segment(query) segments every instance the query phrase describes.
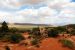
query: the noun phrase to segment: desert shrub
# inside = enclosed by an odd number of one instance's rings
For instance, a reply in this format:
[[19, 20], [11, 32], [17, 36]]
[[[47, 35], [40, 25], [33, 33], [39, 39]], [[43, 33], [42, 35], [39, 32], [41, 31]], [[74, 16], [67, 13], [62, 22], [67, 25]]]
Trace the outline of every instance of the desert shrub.
[[58, 35], [58, 31], [53, 29], [52, 29], [48, 31], [48, 37], [57, 37]]
[[75, 29], [70, 32], [68, 33], [71, 35], [75, 35]]
[[3, 36], [1, 40], [4, 42], [9, 42], [10, 40], [10, 35], [5, 35], [4, 38]]
[[20, 41], [26, 39], [20, 34], [13, 34], [12, 36], [11, 34], [10, 41], [15, 43], [19, 43]]
[[31, 30], [27, 29], [23, 32], [31, 32]]
[[35, 37], [33, 38], [38, 38], [38, 40], [41, 36], [41, 34], [38, 26], [37, 28], [33, 28], [32, 31], [32, 35]]
[[29, 36], [28, 35], [28, 39], [31, 39], [33, 37]]
[[41, 46], [37, 44], [37, 45], [34, 46], [38, 48]]
[[67, 47], [72, 48], [74, 47], [73, 42], [69, 40], [64, 39], [62, 40], [61, 41], [63, 45], [63, 46]]
[[60, 27], [55, 27], [56, 30], [60, 33], [66, 31], [66, 28], [63, 26], [58, 26]]
[[5, 46], [5, 50], [9, 50], [11, 49], [7, 46]]
[[0, 36], [0, 40], [4, 40], [9, 38], [10, 34], [9, 36], [8, 33], [1, 33]]
[[32, 32], [39, 31], [39, 27], [35, 28], [34, 29], [33, 27]]
[[29, 45], [27, 44], [29, 43], [24, 43], [25, 46]]
[[38, 44], [38, 40], [37, 39], [33, 39], [31, 42], [32, 45], [37, 45]]
[[0, 39], [4, 36], [3, 33], [0, 33]]
[[10, 29], [10, 32], [14, 33], [18, 31], [18, 29], [14, 27]]

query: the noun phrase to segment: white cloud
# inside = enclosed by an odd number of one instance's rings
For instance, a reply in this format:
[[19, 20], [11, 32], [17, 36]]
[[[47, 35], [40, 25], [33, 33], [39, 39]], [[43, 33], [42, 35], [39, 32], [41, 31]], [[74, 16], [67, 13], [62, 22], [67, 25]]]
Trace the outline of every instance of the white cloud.
[[0, 22], [6, 21], [7, 22], [11, 23], [20, 22], [18, 23], [25, 22], [23, 20], [25, 19], [21, 16], [20, 16], [13, 14], [5, 12], [0, 12]]
[[38, 12], [37, 11], [39, 10], [33, 9], [26, 9], [22, 10], [15, 13], [18, 13], [18, 15], [25, 16], [32, 16], [30, 17], [34, 16], [37, 16]]
[[[74, 20], [75, 22], [75, 3], [73, 2], [69, 2], [72, 0], [1, 0], [0, 3], [0, 8], [1, 6], [0, 11], [0, 21], [5, 21], [3, 20], [10, 22], [15, 23], [13, 22], [24, 23], [39, 23], [42, 24], [40, 23], [47, 24], [62, 25], [66, 24], [75, 23]], [[26, 6], [24, 5], [28, 5], [32, 7], [33, 8], [27, 9], [23, 9], [19, 10], [22, 6]], [[43, 6], [39, 7], [37, 8], [39, 9], [34, 9], [34, 5], [38, 6], [36, 5], [40, 4], [39, 5], [41, 4], [42, 6], [43, 4], [47, 6], [45, 6], [41, 7]], [[9, 11], [10, 9], [9, 13], [7, 10], [6, 12], [4, 11], [8, 9]], [[16, 10], [18, 11], [15, 11]], [[15, 12], [12, 12], [13, 11]]]
[[58, 12], [54, 9], [52, 9], [48, 7], [42, 7], [38, 9], [38, 15], [43, 17], [50, 16], [55, 16], [57, 13]]

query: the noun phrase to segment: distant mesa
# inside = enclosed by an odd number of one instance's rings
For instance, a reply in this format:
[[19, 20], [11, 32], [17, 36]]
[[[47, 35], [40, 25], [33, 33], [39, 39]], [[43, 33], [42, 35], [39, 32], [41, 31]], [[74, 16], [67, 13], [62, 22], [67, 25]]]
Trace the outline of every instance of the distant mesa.
[[[53, 25], [47, 24], [40, 24], [28, 23], [7, 23], [10, 25], [27, 25], [38, 26], [51, 26]], [[0, 22], [1, 25], [3, 23], [1, 22]]]
[[14, 23], [14, 25], [30, 25], [41, 26], [51, 26], [53, 25], [45, 24], [40, 24], [28, 23]]

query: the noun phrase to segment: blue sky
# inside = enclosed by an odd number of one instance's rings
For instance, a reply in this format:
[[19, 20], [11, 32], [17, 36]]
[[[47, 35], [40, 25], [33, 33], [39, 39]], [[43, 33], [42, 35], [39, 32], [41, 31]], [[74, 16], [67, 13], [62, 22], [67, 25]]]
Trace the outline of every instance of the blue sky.
[[75, 0], [72, 0], [72, 2], [75, 2]]
[[0, 22], [6, 21], [10, 23], [32, 23], [41, 24], [45, 24], [60, 25], [71, 24], [75, 24], [74, 20], [75, 22], [75, 0], [0, 0]]

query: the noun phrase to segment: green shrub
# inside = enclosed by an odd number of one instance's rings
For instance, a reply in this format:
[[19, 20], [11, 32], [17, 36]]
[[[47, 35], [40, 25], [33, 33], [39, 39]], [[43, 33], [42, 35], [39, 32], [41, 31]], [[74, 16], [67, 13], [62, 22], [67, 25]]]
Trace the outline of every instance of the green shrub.
[[54, 29], [52, 29], [48, 31], [48, 37], [57, 37], [58, 35], [58, 31]]
[[37, 45], [38, 44], [38, 40], [37, 39], [33, 39], [31, 42], [32, 45]]
[[1, 32], [8, 32], [9, 31], [8, 24], [4, 21], [2, 24], [1, 28]]
[[1, 40], [4, 42], [9, 42], [10, 40], [10, 35], [5, 35], [4, 38], [3, 36]]
[[63, 45], [63, 46], [67, 47], [72, 48], [74, 47], [73, 42], [69, 40], [64, 39], [62, 40], [61, 41]]
[[67, 31], [65, 30], [67, 29], [63, 26], [62, 26], [55, 27], [56, 31], [57, 29], [59, 33]]
[[35, 28], [32, 29], [32, 34], [34, 38], [36, 38], [40, 39], [41, 35], [39, 27]]
[[11, 42], [18, 43], [22, 40], [24, 40], [24, 37], [20, 34], [13, 34], [12, 36], [11, 34], [10, 40]]
[[18, 31], [18, 29], [14, 27], [10, 29], [10, 32], [14, 33]]

